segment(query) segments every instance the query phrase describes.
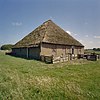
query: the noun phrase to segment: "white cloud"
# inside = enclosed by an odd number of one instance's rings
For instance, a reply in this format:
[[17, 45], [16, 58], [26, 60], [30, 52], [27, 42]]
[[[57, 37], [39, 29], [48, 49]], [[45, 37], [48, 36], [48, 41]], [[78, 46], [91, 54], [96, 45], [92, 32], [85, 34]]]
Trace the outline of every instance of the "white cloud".
[[66, 31], [67, 33], [71, 35], [71, 32], [70, 31]]
[[100, 47], [99, 43], [100, 43], [99, 41], [97, 41], [91, 40], [87, 38], [87, 40], [85, 39], [86, 40], [82, 40], [84, 41], [80, 43], [84, 43], [83, 44], [85, 47], [85, 49], [91, 49], [95, 47], [98, 48]]
[[90, 37], [87, 35], [85, 35], [85, 37]]
[[21, 26], [22, 24], [22, 22], [12, 22], [12, 25], [15, 26]]
[[94, 38], [99, 39], [100, 39], [100, 36], [94, 36]]
[[98, 43], [100, 44], [100, 40]]
[[78, 34], [68, 31], [66, 31], [69, 35], [75, 36], [79, 35]]
[[76, 36], [78, 34], [73, 34]]
[[89, 41], [90, 44], [94, 43], [92, 42], [94, 41]]
[[79, 40], [79, 42], [83, 42], [83, 40]]

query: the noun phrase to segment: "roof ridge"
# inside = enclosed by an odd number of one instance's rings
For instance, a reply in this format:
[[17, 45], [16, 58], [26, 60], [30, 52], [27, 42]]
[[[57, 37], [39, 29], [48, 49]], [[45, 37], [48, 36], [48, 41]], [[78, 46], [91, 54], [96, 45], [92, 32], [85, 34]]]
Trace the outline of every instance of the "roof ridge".
[[51, 19], [49, 19], [43, 23], [44, 25], [44, 23], [53, 22]]

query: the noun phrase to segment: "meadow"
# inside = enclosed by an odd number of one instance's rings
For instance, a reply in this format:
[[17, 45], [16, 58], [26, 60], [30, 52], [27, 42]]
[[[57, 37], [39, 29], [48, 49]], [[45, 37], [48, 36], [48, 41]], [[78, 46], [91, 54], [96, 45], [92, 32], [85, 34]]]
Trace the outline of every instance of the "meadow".
[[100, 51], [96, 51], [92, 49], [85, 49], [84, 53], [85, 52], [87, 54], [95, 53], [96, 54], [100, 54]]
[[100, 60], [96, 61], [88, 61], [84, 59], [83, 61], [83, 59], [72, 61], [62, 63], [50, 64], [46, 64], [42, 62], [34, 60], [29, 60], [15, 57], [7, 55], [4, 54], [4, 52], [0, 52], [0, 100], [100, 100]]

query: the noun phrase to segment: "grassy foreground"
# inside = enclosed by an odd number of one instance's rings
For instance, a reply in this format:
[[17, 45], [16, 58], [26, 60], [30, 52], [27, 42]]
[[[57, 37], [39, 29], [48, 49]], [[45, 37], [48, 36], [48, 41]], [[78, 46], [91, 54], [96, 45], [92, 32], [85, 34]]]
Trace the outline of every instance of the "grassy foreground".
[[55, 64], [46, 64], [38, 61], [32, 60], [28, 60], [14, 57], [6, 55], [5, 56], [3, 52], [0, 52], [0, 100], [100, 100], [100, 60], [95, 62], [83, 60], [78, 60], [70, 62], [61, 63]]

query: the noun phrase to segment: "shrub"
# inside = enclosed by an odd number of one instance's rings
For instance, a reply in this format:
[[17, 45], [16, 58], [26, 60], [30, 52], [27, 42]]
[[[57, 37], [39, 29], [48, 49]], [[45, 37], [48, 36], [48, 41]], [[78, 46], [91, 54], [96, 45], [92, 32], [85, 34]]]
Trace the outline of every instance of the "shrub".
[[10, 49], [14, 46], [11, 44], [6, 44], [1, 46], [1, 50], [12, 50]]

